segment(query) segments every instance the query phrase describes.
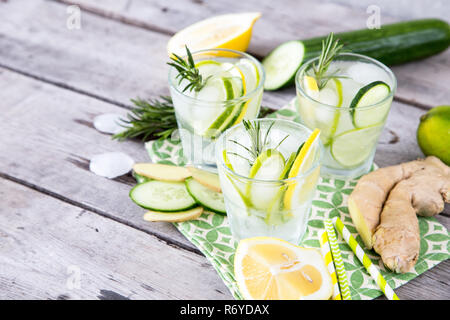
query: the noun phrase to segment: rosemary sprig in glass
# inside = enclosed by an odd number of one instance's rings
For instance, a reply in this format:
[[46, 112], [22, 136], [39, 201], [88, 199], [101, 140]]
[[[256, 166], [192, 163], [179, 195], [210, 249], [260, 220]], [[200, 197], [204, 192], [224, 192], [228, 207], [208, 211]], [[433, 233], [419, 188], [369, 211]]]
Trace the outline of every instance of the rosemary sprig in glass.
[[334, 40], [334, 36], [333, 33], [330, 33], [324, 42], [322, 40], [322, 50], [318, 60], [315, 64], [312, 65], [314, 76], [318, 85], [319, 90], [323, 89], [326, 85], [329, 80], [335, 78], [344, 78], [346, 77], [336, 75], [341, 70], [336, 70], [330, 74], [326, 74], [331, 63], [334, 59], [341, 51], [343, 47], [343, 44], [339, 44], [339, 39]]
[[[248, 147], [236, 140], [231, 140], [229, 141], [239, 146], [249, 153], [247, 157], [235, 152], [228, 152], [228, 153], [242, 158], [248, 162], [251, 167], [261, 153], [262, 154], [267, 148], [270, 142], [269, 137], [270, 132], [275, 122], [272, 122], [264, 133], [262, 131], [261, 122], [256, 122], [249, 121], [244, 119], [242, 122], [245, 129], [250, 138], [250, 146]], [[287, 134], [273, 149], [275, 150], [283, 143], [288, 136]]]
[[184, 59], [178, 55], [173, 52], [170, 58], [173, 62], [168, 62], [167, 64], [175, 68], [178, 72], [176, 79], [178, 79], [178, 84], [179, 86], [184, 79], [189, 83], [183, 88], [182, 92], [195, 90], [197, 92], [201, 90], [206, 84], [208, 80], [211, 76], [203, 78], [199, 71], [196, 67], [191, 53], [187, 46], [185, 46], [187, 55], [187, 59]]

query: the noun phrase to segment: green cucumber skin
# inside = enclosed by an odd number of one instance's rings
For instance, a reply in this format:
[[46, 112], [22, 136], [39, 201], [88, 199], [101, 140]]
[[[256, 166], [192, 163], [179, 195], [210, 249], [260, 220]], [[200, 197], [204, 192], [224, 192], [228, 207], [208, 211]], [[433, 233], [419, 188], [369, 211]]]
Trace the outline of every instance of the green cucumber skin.
[[388, 92], [390, 92], [390, 87], [385, 82], [381, 81], [375, 81], [361, 88], [357, 93], [353, 99], [350, 104], [350, 113], [352, 118], [352, 122], [355, 127], [358, 128], [355, 118], [355, 114], [357, 111], [358, 106], [359, 102], [364, 95], [369, 91], [376, 86], [382, 85], [387, 87], [388, 88]]
[[151, 180], [151, 179], [144, 176], [138, 174], [133, 171], [132, 174], [138, 184], [147, 182]]
[[134, 199], [133, 192], [136, 188], [140, 187], [143, 184], [154, 181], [150, 180], [145, 182], [139, 183], [132, 188], [129, 192], [129, 197], [134, 203], [142, 208], [149, 210], [161, 212], [166, 213], [175, 213], [185, 211], [193, 208], [197, 206], [197, 203], [195, 202], [190, 206], [185, 207], [185, 208], [174, 210], [162, 210], [158, 208], [148, 206], [144, 206]]
[[[344, 44], [344, 50], [355, 53], [366, 55], [375, 59], [387, 65], [396, 65], [425, 58], [443, 51], [450, 45], [450, 27], [448, 23], [442, 20], [436, 19], [421, 19], [384, 25], [379, 29], [365, 29], [334, 34], [336, 39], [340, 39], [340, 43]], [[304, 62], [320, 55], [322, 43], [327, 37], [323, 36], [298, 41], [304, 44], [305, 51]], [[295, 71], [290, 80], [278, 88], [282, 88], [293, 84], [296, 72]]]
[[206, 205], [197, 198], [193, 192], [192, 193], [189, 187], [189, 181], [190, 181], [194, 178], [187, 178], [185, 181], [186, 188], [191, 197], [196, 201], [197, 205], [202, 206], [205, 210], [210, 211], [223, 215], [227, 215], [226, 210], [225, 212], [218, 210], [214, 209], [211, 207]]
[[[234, 125], [234, 123], [239, 116], [243, 107], [245, 104], [245, 102], [238, 105], [240, 106], [235, 105], [227, 107], [227, 108], [215, 121], [212, 126], [219, 126], [219, 128], [215, 129], [208, 129], [212, 131], [207, 133], [206, 137], [212, 139], [210, 140], [214, 140], [218, 138], [222, 132], [223, 132]], [[220, 128], [223, 124], [225, 120], [229, 118], [232, 115], [233, 111], [236, 111], [235, 114], [231, 120], [222, 128]], [[240, 108], [237, 111], [236, 108]]]

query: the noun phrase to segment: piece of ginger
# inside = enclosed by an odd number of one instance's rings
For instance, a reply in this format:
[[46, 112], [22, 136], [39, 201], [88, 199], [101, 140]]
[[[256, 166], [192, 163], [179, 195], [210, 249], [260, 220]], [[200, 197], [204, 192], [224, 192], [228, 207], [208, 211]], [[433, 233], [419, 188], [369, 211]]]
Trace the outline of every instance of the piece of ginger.
[[416, 214], [427, 216], [433, 216], [443, 211], [445, 202], [450, 202], [450, 177], [449, 168], [437, 158], [432, 156], [422, 160], [417, 160], [390, 167], [379, 169], [362, 177], [349, 198], [348, 203], [350, 214], [357, 230], [368, 249], [374, 248], [376, 252], [380, 254], [385, 265], [396, 272], [408, 272], [416, 262], [420, 251], [420, 236], [418, 222]]
[[351, 216], [357, 230], [367, 248], [372, 249], [373, 245], [372, 237], [380, 221], [380, 215], [385, 201], [391, 189], [400, 181], [408, 178], [415, 172], [422, 169], [426, 166], [426, 160], [416, 160], [410, 162], [378, 169], [360, 178], [356, 186], [348, 199], [348, 205]]
[[428, 217], [438, 214], [444, 210], [444, 202], [450, 202], [450, 169], [436, 158], [430, 158], [429, 163], [423, 170], [416, 171], [410, 178], [400, 181], [390, 192], [387, 200], [384, 205], [380, 218], [380, 223], [377, 227], [373, 239], [373, 246], [376, 252], [380, 254], [384, 263], [389, 269], [399, 273], [404, 273], [410, 271], [416, 263], [419, 256], [420, 248], [420, 234], [417, 214]]

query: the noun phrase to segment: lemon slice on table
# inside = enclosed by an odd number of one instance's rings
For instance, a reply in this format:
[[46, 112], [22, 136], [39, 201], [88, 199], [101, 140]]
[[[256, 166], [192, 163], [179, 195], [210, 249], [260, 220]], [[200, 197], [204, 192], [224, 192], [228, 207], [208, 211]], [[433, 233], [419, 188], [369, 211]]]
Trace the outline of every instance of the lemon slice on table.
[[[320, 129], [315, 129], [301, 147], [289, 172], [288, 178], [292, 178], [307, 171], [311, 168], [316, 156], [316, 151], [319, 147], [318, 140], [320, 133]], [[313, 173], [306, 177], [303, 183], [299, 185], [299, 182], [293, 182], [289, 184], [284, 197], [284, 204], [286, 209], [291, 209], [296, 207], [300, 204], [304, 202], [308, 195], [315, 190], [315, 186], [320, 172], [320, 167], [318, 166]]]
[[234, 262], [235, 277], [240, 291], [245, 299], [272, 300], [288, 300], [329, 299], [332, 293], [332, 280], [319, 250], [299, 247], [280, 239], [268, 237], [247, 238], [239, 242], [236, 252]]
[[187, 45], [192, 52], [204, 49], [219, 48], [233, 49], [239, 51], [246, 51], [250, 41], [254, 23], [260, 18], [261, 13], [255, 12], [243, 13], [221, 15], [206, 19], [193, 24], [178, 32], [169, 40], [167, 47], [169, 56], [173, 53], [183, 56], [186, 54], [185, 45]]

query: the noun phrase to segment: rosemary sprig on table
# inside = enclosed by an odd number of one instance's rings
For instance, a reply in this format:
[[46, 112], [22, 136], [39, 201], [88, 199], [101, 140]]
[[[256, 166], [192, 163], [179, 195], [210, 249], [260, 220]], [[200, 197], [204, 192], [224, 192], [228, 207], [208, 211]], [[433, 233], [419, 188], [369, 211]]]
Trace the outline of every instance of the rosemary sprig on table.
[[184, 79], [189, 83], [183, 88], [182, 92], [195, 90], [197, 92], [201, 90], [206, 84], [208, 80], [211, 76], [206, 77], [208, 78], [203, 78], [199, 71], [196, 67], [191, 53], [187, 46], [185, 46], [187, 55], [187, 59], [186, 60], [173, 52], [170, 58], [173, 62], [168, 62], [167, 64], [173, 67], [178, 71], [178, 75], [175, 77], [179, 80], [178, 84], [179, 86]]
[[[271, 123], [265, 133], [262, 132], [260, 122], [254, 122], [243, 119], [242, 121], [245, 129], [250, 138], [250, 147], [248, 147], [236, 140], [231, 140], [229, 141], [237, 145], [246, 150], [249, 156], [248, 158], [238, 153], [229, 151], [228, 153], [242, 158], [248, 162], [252, 166], [260, 154], [262, 154], [267, 148], [270, 142], [269, 137], [270, 132], [275, 122]], [[272, 149], [276, 150], [281, 144], [289, 136], [287, 135]]]
[[[144, 141], [169, 138], [173, 132], [177, 129], [177, 125], [173, 103], [170, 96], [160, 96], [160, 99], [149, 99], [145, 100], [137, 98], [131, 100], [136, 107], [127, 114], [127, 120], [123, 121], [122, 126], [126, 128], [126, 130], [113, 136], [113, 139], [122, 140], [136, 138]], [[275, 111], [265, 106], [261, 106], [260, 117], [264, 117]]]
[[339, 69], [330, 74], [326, 74], [331, 63], [337, 55], [342, 51], [343, 45], [339, 43], [339, 39], [333, 40], [334, 36], [333, 33], [330, 33], [324, 42], [322, 40], [322, 50], [318, 60], [315, 64], [312, 65], [314, 76], [318, 85], [319, 90], [325, 87], [327, 83], [330, 79], [337, 78], [342, 78], [341, 76], [337, 76]]
[[123, 140], [133, 138], [140, 138], [144, 141], [159, 139], [167, 139], [177, 127], [174, 108], [171, 97], [167, 96], [161, 96], [159, 100], [155, 99], [144, 100], [140, 99], [133, 99], [131, 100], [136, 107], [127, 114], [127, 120], [123, 120], [123, 126], [128, 129], [120, 133], [113, 136], [113, 139]]

